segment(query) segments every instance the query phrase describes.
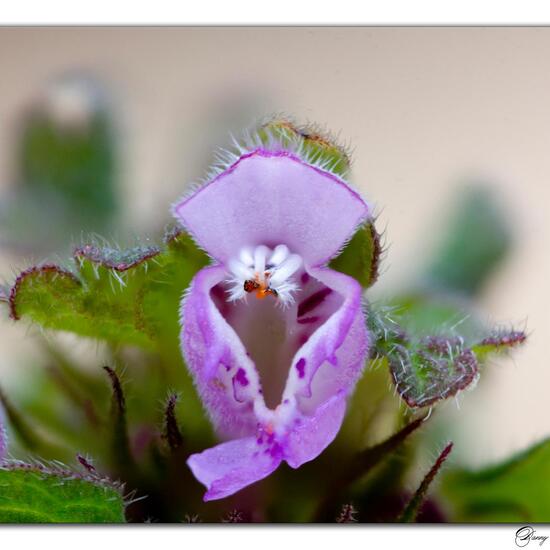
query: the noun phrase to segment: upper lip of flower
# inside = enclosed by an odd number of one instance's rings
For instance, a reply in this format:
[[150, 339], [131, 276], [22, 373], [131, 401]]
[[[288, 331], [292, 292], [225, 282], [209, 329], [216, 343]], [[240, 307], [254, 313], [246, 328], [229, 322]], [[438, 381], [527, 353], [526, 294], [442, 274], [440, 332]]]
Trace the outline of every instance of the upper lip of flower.
[[[213, 179], [176, 202], [172, 209], [174, 215], [190, 233], [198, 244], [214, 259], [224, 264], [237, 255], [243, 246], [249, 246], [285, 244], [312, 266], [320, 266], [327, 263], [353, 234], [355, 229], [368, 218], [368, 207], [360, 195], [338, 176], [309, 164], [295, 154], [286, 150], [258, 148], [241, 156]], [[255, 173], [255, 179], [243, 180], [244, 186], [232, 185], [232, 189], [225, 189], [225, 196], [234, 195], [234, 201], [221, 200], [221, 186], [227, 186], [227, 177], [238, 178], [243, 171]], [[315, 182], [311, 187], [319, 186], [316, 195], [296, 193], [292, 186], [305, 174]], [[271, 165], [271, 170], [262, 174], [265, 158], [280, 162]], [[286, 171], [290, 174], [285, 182], [280, 178]], [[263, 234], [257, 230], [260, 226], [267, 230]], [[293, 223], [288, 223], [288, 217], [293, 218]], [[340, 205], [346, 208], [339, 212]], [[332, 214], [336, 222], [329, 219]]]
[[[361, 372], [367, 352], [368, 338], [362, 313], [360, 285], [348, 276], [323, 267], [340, 249], [369, 214], [366, 204], [343, 180], [306, 162], [291, 152], [276, 147], [272, 149], [261, 148], [243, 155], [209, 183], [174, 206], [174, 213], [199, 244], [213, 257], [216, 263], [197, 274], [182, 304], [182, 349], [206, 408], [220, 433], [233, 437], [241, 437], [243, 458], [228, 470], [228, 453], [237, 452], [238, 442], [226, 443], [191, 458], [189, 463], [197, 477], [209, 487], [208, 498], [220, 498], [268, 474], [283, 459], [294, 467], [317, 456], [336, 435], [345, 409], [345, 398]], [[256, 437], [255, 442], [272, 458], [259, 470], [247, 463], [259, 452], [246, 437]], [[245, 301], [252, 293], [267, 300]]]

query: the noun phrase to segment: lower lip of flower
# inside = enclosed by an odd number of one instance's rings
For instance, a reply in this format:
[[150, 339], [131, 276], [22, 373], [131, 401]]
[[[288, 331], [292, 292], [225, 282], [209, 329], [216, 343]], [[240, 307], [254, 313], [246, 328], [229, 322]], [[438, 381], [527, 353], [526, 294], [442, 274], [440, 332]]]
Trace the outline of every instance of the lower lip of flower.
[[[253, 399], [256, 413], [265, 419], [271, 418], [279, 425], [288, 411], [294, 409], [296, 398], [286, 385], [291, 374], [289, 368], [295, 369], [294, 376], [301, 381], [305, 375], [305, 359], [295, 358], [296, 354], [318, 328], [341, 306], [343, 298], [308, 273], [300, 256], [291, 252], [286, 245], [280, 244], [272, 248], [263, 245], [243, 248], [227, 265], [227, 278], [211, 290], [211, 296], [218, 310], [240, 339], [259, 377], [260, 392]], [[227, 372], [235, 401], [242, 403], [249, 400], [254, 393], [245, 369]], [[247, 300], [250, 294], [260, 299]]]

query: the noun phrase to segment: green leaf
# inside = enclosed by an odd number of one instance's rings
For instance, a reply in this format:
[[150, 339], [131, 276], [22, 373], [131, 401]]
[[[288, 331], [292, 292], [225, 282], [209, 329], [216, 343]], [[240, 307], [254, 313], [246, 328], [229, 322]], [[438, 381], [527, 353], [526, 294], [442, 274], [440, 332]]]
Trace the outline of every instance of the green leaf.
[[[373, 359], [386, 358], [397, 392], [410, 408], [429, 406], [454, 395], [477, 381], [480, 367], [491, 353], [507, 351], [524, 343], [526, 339], [525, 332], [516, 330], [496, 330], [479, 341], [479, 332], [487, 334], [487, 330], [479, 326], [475, 321], [465, 318], [463, 323], [457, 323], [448, 330], [453, 336], [415, 336], [418, 332], [418, 324], [405, 320], [402, 309], [398, 317], [396, 307], [370, 306], [367, 323], [370, 332], [373, 337]], [[465, 343], [472, 340], [477, 343], [469, 346]], [[463, 335], [456, 335], [458, 325]], [[440, 327], [445, 325], [441, 319]], [[402, 322], [408, 329], [403, 329]], [[425, 322], [422, 328], [426, 329]]]
[[461, 339], [430, 336], [424, 338], [417, 344], [409, 345], [395, 344], [388, 355], [391, 374], [398, 393], [409, 407], [416, 408], [428, 406], [454, 395], [459, 391], [465, 389], [477, 379], [478, 373], [478, 363], [475, 355], [470, 349], [465, 347]]
[[18, 464], [0, 466], [0, 523], [124, 523], [124, 501], [120, 488], [111, 482], [91, 476], [85, 477], [68, 471], [52, 470], [42, 467]]
[[70, 270], [51, 264], [33, 267], [22, 272], [10, 289], [9, 304], [12, 318], [16, 320], [22, 318], [32, 320], [46, 328], [69, 331], [82, 335], [119, 343], [133, 344], [145, 347], [159, 347], [164, 342], [175, 337], [179, 329], [178, 314], [181, 297], [196, 271], [208, 263], [208, 257], [195, 246], [188, 235], [176, 230], [167, 235], [164, 247], [146, 246], [124, 250], [88, 244], [76, 249], [74, 254], [75, 270]]
[[524, 343], [527, 338], [525, 332], [517, 330], [498, 330], [483, 339], [472, 347], [472, 349], [480, 361], [488, 355], [492, 353], [499, 353], [506, 352]]
[[475, 471], [464, 469], [449, 470], [442, 478], [441, 493], [445, 497], [453, 511], [452, 520], [459, 522], [498, 522], [545, 523], [550, 521], [550, 439], [546, 439], [514, 457], [498, 465]]
[[265, 144], [275, 137], [285, 147], [293, 145], [302, 152], [300, 155], [312, 163], [323, 167], [344, 178], [348, 176], [350, 168], [350, 159], [344, 148], [337, 144], [331, 136], [326, 135], [318, 127], [300, 126], [286, 119], [275, 119], [263, 125], [258, 131], [258, 136]]
[[377, 232], [372, 221], [369, 221], [358, 229], [358, 230], [339, 255], [330, 262], [331, 268], [351, 276], [360, 282], [363, 287], [367, 288], [373, 285], [376, 281], [378, 277], [378, 272], [382, 248], [381, 250], [380, 236]]
[[369, 329], [374, 338], [374, 357], [387, 359], [391, 376], [397, 392], [410, 408], [417, 408], [428, 406], [454, 395], [474, 382], [478, 375], [478, 361], [472, 350], [465, 346], [464, 340], [460, 337], [427, 336], [420, 338], [413, 338], [392, 318], [393, 312], [391, 308], [371, 308], [367, 321]]

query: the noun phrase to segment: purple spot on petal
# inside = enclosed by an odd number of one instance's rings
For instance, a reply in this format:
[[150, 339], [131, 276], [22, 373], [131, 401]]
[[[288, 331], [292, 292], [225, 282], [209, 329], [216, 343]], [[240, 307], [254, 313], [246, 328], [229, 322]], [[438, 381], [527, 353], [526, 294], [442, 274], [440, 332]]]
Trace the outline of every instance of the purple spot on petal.
[[307, 284], [310, 279], [310, 277], [308, 273], [304, 271], [304, 272], [301, 276], [301, 282], [303, 285]]
[[305, 370], [306, 362], [305, 358], [301, 358], [297, 361], [296, 366], [296, 368], [298, 372], [299, 378], [304, 378], [305, 374]]
[[241, 386], [247, 386], [249, 383], [245, 370], [241, 368], [239, 368], [234, 378]]
[[243, 403], [247, 400], [246, 396], [240, 388], [245, 387], [249, 385], [249, 381], [247, 377], [244, 369], [239, 368], [236, 374], [232, 377], [233, 395], [235, 400], [239, 403]]
[[329, 295], [332, 293], [332, 288], [324, 287], [307, 298], [300, 303], [298, 307], [297, 316], [301, 317], [318, 307], [325, 299]]

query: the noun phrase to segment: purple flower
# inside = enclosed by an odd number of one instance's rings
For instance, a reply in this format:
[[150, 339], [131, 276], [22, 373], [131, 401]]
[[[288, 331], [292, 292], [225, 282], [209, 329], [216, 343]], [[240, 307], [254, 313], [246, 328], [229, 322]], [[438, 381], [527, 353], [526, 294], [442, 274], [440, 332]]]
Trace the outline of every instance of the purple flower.
[[208, 488], [204, 500], [223, 498], [272, 473], [284, 459], [294, 469], [318, 456], [335, 438], [343, 421], [347, 398], [362, 371], [368, 351], [368, 337], [362, 307], [362, 289], [356, 280], [326, 266], [370, 214], [365, 201], [323, 162], [311, 158], [300, 139], [285, 140], [285, 146], [273, 136], [269, 140], [252, 138], [233, 155], [229, 154], [217, 172], [203, 185], [174, 205], [173, 213], [214, 262], [197, 273], [181, 304], [182, 351], [205, 407], [219, 435], [228, 441], [190, 457], [188, 463], [196, 478]]

